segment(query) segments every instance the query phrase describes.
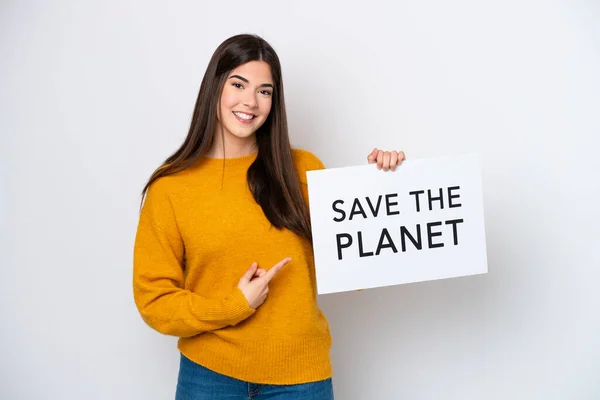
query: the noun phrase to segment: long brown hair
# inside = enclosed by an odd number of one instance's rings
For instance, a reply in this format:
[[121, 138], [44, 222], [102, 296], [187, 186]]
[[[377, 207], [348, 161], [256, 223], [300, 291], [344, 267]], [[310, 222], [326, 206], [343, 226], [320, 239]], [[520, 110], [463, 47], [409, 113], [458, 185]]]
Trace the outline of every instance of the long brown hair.
[[217, 124], [217, 112], [223, 87], [230, 72], [239, 66], [251, 61], [265, 61], [270, 67], [274, 85], [271, 110], [265, 122], [256, 132], [258, 151], [257, 158], [249, 168], [247, 174], [247, 181], [254, 198], [272, 225], [278, 228], [285, 228], [312, 241], [309, 213], [303, 198], [299, 179], [294, 164], [289, 140], [280, 61], [274, 49], [260, 36], [244, 34], [234, 36], [224, 41], [215, 51], [209, 63], [201, 84], [188, 134], [180, 148], [173, 154], [151, 175], [142, 192], [142, 201], [150, 185], [159, 178], [179, 172], [192, 165], [210, 150], [213, 143]]

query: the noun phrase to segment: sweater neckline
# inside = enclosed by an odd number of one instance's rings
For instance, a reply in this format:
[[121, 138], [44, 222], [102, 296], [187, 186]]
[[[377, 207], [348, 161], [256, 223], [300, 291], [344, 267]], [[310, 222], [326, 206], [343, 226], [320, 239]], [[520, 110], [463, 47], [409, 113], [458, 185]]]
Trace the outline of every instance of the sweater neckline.
[[224, 165], [237, 166], [250, 165], [256, 158], [259, 153], [255, 152], [246, 156], [223, 158], [215, 158], [206, 156], [202, 156], [201, 159], [203, 164], [209, 166], [216, 166], [221, 167]]

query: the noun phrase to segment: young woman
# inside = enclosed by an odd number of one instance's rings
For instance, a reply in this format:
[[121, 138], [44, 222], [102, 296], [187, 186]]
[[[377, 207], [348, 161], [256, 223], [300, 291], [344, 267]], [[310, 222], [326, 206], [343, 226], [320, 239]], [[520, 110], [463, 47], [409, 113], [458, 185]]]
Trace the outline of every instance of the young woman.
[[[239, 35], [228, 39], [218, 47], [211, 59], [201, 85], [188, 135], [181, 147], [153, 173], [143, 191], [144, 199], [135, 242], [133, 288], [136, 305], [145, 322], [160, 333], [177, 336], [181, 360], [176, 395], [176, 400], [262, 399], [282, 399], [327, 400], [333, 398], [332, 371], [329, 354], [331, 342], [328, 324], [317, 304], [314, 265], [307, 197], [306, 171], [324, 168], [320, 160], [310, 152], [291, 148], [289, 142], [280, 62], [273, 48], [261, 38], [253, 35]], [[394, 169], [405, 159], [402, 152], [384, 152], [374, 148], [367, 160], [384, 170]]]

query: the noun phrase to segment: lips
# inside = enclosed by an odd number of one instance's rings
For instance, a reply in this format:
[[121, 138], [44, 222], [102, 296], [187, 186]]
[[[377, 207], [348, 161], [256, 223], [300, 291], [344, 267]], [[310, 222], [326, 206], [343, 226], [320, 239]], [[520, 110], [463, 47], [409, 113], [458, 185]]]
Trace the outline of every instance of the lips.
[[246, 123], [251, 121], [256, 117], [255, 115], [241, 112], [236, 112], [234, 111], [233, 113], [239, 121]]

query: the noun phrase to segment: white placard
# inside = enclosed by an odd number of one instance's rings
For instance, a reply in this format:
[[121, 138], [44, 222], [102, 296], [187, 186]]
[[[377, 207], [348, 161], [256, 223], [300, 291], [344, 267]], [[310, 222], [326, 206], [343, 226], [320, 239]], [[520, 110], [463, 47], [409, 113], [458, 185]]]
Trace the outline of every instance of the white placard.
[[307, 172], [309, 199], [318, 290], [319, 294], [331, 293], [478, 274], [487, 273], [487, 262], [482, 193], [479, 160], [475, 154], [451, 157], [404, 161], [396, 171], [379, 171], [374, 164], [354, 167], [336, 168]]

